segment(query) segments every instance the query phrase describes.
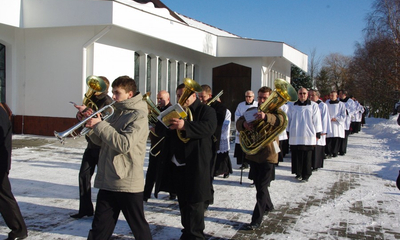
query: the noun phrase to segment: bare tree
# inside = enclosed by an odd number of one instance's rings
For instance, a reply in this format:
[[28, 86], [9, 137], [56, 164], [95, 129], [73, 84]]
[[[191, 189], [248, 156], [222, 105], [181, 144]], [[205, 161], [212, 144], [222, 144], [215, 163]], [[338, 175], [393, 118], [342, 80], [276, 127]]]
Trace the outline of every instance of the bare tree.
[[317, 87], [316, 80], [316, 76], [318, 73], [318, 69], [321, 61], [320, 57], [317, 57], [316, 54], [317, 53], [316, 48], [313, 48], [310, 53], [310, 57], [309, 68], [308, 66], [309, 71], [308, 72], [311, 79], [313, 88], [315, 88]]
[[325, 57], [323, 61], [323, 67], [328, 79], [328, 82], [332, 89], [337, 90], [341, 89], [346, 88], [346, 84], [349, 82], [349, 78], [348, 69], [351, 59], [351, 57], [348, 57], [338, 53], [331, 53], [331, 54]]
[[374, 10], [367, 18], [368, 24], [366, 29], [367, 33], [367, 37], [383, 37], [387, 38], [392, 39], [395, 44], [400, 45], [400, 0], [376, 0], [373, 5]]
[[365, 30], [366, 34], [364, 43], [358, 45], [350, 69], [352, 77], [352, 81], [349, 87], [366, 101], [371, 108], [371, 112], [376, 117], [383, 117], [387, 118], [393, 107], [394, 102], [399, 101], [400, 82], [399, 84], [400, 62], [400, 0], [376, 0], [373, 5], [374, 11], [369, 14], [367, 18], [367, 26]]

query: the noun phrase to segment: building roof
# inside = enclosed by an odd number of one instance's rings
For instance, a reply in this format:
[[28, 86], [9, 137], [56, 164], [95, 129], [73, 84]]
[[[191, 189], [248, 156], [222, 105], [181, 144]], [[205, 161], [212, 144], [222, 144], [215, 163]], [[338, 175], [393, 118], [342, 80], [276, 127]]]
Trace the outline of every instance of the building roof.
[[292, 47], [282, 42], [277, 42], [244, 38], [234, 34], [175, 12], [169, 8], [159, 0], [19, 0], [1, 0], [0, 5], [4, 13], [0, 15], [0, 23], [19, 28], [37, 28], [83, 26], [116, 26], [151, 37], [165, 41], [206, 54], [217, 57], [283, 57], [303, 70], [307, 72], [307, 55]]

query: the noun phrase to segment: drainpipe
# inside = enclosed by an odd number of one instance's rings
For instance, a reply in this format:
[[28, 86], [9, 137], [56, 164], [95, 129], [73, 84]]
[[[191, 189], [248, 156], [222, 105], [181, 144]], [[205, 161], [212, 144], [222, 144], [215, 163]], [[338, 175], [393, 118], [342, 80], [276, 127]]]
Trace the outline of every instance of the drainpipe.
[[[82, 79], [86, 79], [87, 75], [86, 63], [87, 59], [87, 48], [99, 39], [105, 35], [111, 30], [112, 26], [107, 26], [101, 31], [86, 42], [83, 46], [83, 63]], [[84, 81], [83, 84], [82, 88], [83, 92], [85, 92], [86, 86], [86, 81]]]

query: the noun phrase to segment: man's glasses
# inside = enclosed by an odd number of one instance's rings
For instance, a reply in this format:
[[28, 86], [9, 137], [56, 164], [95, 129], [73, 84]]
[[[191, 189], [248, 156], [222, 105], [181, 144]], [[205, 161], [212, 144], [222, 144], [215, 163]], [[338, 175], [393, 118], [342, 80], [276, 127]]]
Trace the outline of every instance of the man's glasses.
[[305, 92], [301, 92], [297, 94], [304, 95], [308, 93]]
[[250, 98], [254, 96], [245, 96], [246, 98]]

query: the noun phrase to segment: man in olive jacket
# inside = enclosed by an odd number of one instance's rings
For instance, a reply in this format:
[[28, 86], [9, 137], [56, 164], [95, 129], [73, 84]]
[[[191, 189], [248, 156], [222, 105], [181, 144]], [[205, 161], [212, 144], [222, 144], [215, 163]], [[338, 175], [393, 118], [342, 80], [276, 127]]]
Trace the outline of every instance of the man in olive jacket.
[[[246, 159], [249, 160], [251, 170], [257, 193], [256, 198], [257, 201], [252, 216], [251, 223], [244, 226], [244, 230], [254, 230], [260, 227], [264, 214], [267, 214], [274, 209], [268, 189], [271, 180], [274, 173], [274, 164], [278, 163], [279, 142], [279, 138], [277, 135], [272, 142], [267, 144], [258, 152], [254, 155], [246, 154]], [[266, 113], [259, 111], [254, 114], [255, 121], [265, 121], [265, 123], [275, 127], [279, 126], [283, 120], [283, 116], [273, 113]], [[254, 128], [254, 123], [250, 122], [247, 122], [244, 116], [241, 116], [236, 123], [236, 129], [239, 131], [249, 130]], [[258, 104], [260, 105], [266, 101], [272, 90], [268, 87], [261, 87], [258, 92]], [[249, 108], [247, 111], [253, 110], [255, 108]]]
[[142, 99], [142, 95], [136, 91], [136, 86], [135, 81], [127, 76], [123, 76], [116, 79], [112, 84], [112, 88], [115, 111], [113, 115], [105, 121], [102, 121], [100, 117], [90, 119], [85, 126], [94, 129], [87, 134], [94, 143], [101, 146], [98, 168], [94, 186], [100, 189], [98, 193], [95, 213], [91, 229], [89, 233], [88, 239], [97, 239], [102, 240], [110, 238], [117, 222], [120, 211], [122, 210], [136, 240], [147, 240], [152, 239], [149, 226], [144, 216], [143, 203], [144, 177], [143, 168], [146, 151], [146, 143], [148, 135], [148, 130], [147, 105]]
[[[156, 184], [156, 193], [159, 191], [176, 192], [178, 197], [178, 201], [181, 214], [181, 222], [184, 228], [180, 240], [197, 239], [205, 239], [203, 231], [205, 227], [204, 218], [204, 212], [208, 201], [212, 199], [211, 180], [211, 164], [213, 156], [212, 148], [213, 140], [212, 136], [216, 129], [217, 125], [217, 119], [215, 110], [208, 106], [201, 103], [194, 92], [189, 97], [184, 105], [190, 109], [193, 116], [192, 120], [186, 120], [174, 118], [170, 121], [169, 130], [163, 125], [159, 121], [156, 126], [156, 133], [160, 136], [165, 136], [164, 145], [160, 153], [162, 162], [162, 170]], [[177, 98], [180, 99], [186, 87], [182, 84], [177, 87]], [[178, 138], [177, 132], [178, 130], [182, 133], [182, 137], [191, 139], [185, 143]]]

